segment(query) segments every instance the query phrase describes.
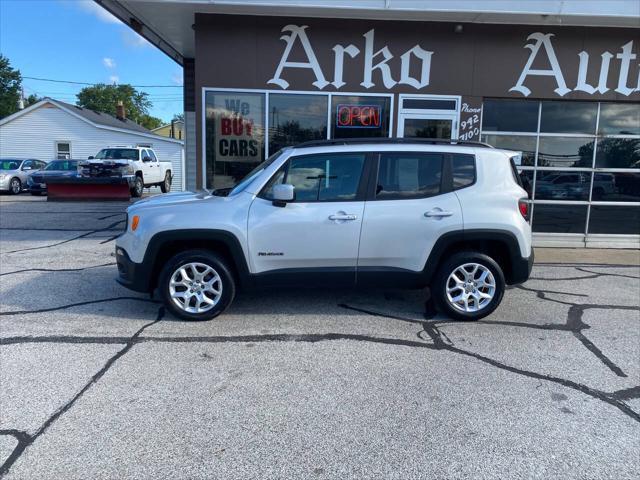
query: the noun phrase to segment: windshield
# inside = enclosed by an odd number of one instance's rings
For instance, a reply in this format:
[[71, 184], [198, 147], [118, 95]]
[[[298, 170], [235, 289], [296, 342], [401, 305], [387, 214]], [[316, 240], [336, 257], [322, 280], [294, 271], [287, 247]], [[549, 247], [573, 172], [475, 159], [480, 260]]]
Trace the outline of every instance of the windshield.
[[[266, 160], [259, 164], [244, 177], [227, 195], [231, 196], [241, 192], [265, 169], [270, 165], [282, 154], [284, 149], [278, 151], [272, 155]], [[216, 195], [216, 191], [214, 189], [213, 194]], [[223, 191], [219, 193], [225, 193], [224, 189]]]
[[65, 161], [53, 161], [46, 166], [44, 170], [52, 171], [50, 170], [59, 171], [72, 171], [77, 170], [77, 161], [63, 160]]
[[0, 160], [0, 170], [15, 170], [19, 168], [21, 161], [17, 160]]
[[97, 159], [102, 159], [119, 160], [121, 159], [137, 161], [138, 159], [138, 149], [118, 148], [111, 148], [109, 149], [103, 149], [94, 157]]

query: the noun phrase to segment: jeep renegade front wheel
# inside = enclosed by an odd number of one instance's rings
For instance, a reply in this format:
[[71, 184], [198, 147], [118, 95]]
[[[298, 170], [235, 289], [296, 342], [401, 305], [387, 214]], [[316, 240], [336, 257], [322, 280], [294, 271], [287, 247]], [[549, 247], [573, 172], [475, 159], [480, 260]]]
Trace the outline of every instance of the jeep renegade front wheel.
[[454, 255], [442, 264], [436, 276], [433, 287], [435, 303], [441, 312], [452, 318], [459, 320], [477, 320], [490, 314], [497, 308], [501, 301], [505, 290], [505, 282], [503, 273], [499, 265], [491, 258], [485, 254], [469, 252], [462, 252]]
[[233, 276], [224, 259], [214, 253], [204, 250], [193, 250], [177, 254], [166, 263], [160, 275], [159, 288], [166, 307], [176, 316], [185, 320], [209, 320], [221, 314], [231, 303], [235, 295], [235, 284]]

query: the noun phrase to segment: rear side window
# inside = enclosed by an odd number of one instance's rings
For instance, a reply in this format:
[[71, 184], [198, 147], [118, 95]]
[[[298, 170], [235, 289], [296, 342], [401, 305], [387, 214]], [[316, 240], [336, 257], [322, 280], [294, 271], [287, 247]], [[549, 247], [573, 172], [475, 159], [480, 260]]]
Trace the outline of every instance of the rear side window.
[[379, 163], [375, 199], [382, 200], [422, 198], [438, 195], [441, 191], [441, 186], [444, 154], [434, 153], [407, 152], [381, 153]]
[[453, 189], [456, 190], [467, 187], [475, 183], [476, 178], [475, 159], [474, 155], [456, 154], [452, 154], [452, 177]]

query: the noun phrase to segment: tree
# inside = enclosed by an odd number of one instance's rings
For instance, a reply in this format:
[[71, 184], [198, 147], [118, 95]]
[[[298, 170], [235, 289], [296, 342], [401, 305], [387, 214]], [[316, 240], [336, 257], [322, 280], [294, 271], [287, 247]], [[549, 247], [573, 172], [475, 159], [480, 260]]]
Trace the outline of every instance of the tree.
[[117, 85], [96, 84], [96, 85], [83, 88], [77, 95], [78, 100], [76, 105], [100, 112], [116, 115], [116, 106], [119, 101], [122, 101], [125, 107], [126, 117], [140, 124], [144, 121], [148, 121], [149, 116], [148, 112], [152, 105], [147, 93], [138, 91], [130, 85], [125, 84]]
[[179, 121], [184, 122], [184, 115], [183, 113], [181, 114], [174, 114], [172, 121]]
[[11, 66], [8, 58], [0, 54], [0, 119], [14, 113], [18, 110], [18, 105], [21, 95], [21, 88], [22, 78], [19, 70], [13, 69]]
[[139, 124], [146, 128], [150, 130], [157, 128], [163, 125], [163, 121], [160, 119], [147, 114], [144, 114], [140, 119]]
[[42, 99], [35, 94], [30, 95], [24, 99], [24, 107], [26, 108], [38, 102]]

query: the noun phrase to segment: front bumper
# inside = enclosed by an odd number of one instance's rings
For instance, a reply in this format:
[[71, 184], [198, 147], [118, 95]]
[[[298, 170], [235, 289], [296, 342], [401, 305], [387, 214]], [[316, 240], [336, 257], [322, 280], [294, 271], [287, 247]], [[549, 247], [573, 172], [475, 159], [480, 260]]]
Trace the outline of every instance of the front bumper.
[[125, 250], [121, 247], [116, 246], [116, 260], [118, 271], [118, 277], [116, 281], [127, 288], [139, 292], [150, 293], [150, 278], [148, 269], [144, 263], [136, 263], [131, 260]]
[[513, 285], [520, 284], [526, 282], [529, 278], [534, 262], [534, 251], [532, 247], [531, 251], [531, 255], [528, 257], [520, 257], [512, 260], [511, 270], [511, 274], [507, 280], [508, 285]]

